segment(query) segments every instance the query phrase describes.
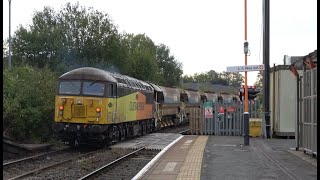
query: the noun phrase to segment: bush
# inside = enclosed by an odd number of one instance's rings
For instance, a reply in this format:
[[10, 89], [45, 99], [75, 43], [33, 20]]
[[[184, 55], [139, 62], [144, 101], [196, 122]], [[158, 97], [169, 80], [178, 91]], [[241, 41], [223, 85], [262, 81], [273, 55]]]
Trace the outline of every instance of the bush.
[[27, 66], [23, 66], [21, 67], [14, 67], [12, 70], [4, 69], [3, 74], [3, 78], [4, 82], [3, 87], [3, 127], [4, 133], [18, 141], [38, 141], [42, 142], [47, 141], [51, 138], [53, 133], [51, 129], [51, 125], [54, 117], [54, 100], [57, 81], [57, 75], [46, 68], [39, 69]]

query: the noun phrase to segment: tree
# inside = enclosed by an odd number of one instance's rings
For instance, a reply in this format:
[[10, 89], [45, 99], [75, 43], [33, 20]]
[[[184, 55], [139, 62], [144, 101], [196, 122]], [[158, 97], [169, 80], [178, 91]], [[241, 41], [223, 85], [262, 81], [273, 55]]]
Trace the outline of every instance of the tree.
[[195, 82], [195, 80], [192, 75], [183, 75], [182, 80], [184, 83], [190, 83]]
[[9, 55], [8, 51], [8, 47], [7, 49], [8, 42], [4, 41], [3, 44], [3, 70], [8, 68], [8, 53]]
[[46, 68], [39, 69], [28, 66], [23, 66], [4, 70], [3, 75], [3, 130], [16, 140], [21, 141], [30, 139], [34, 140], [45, 141], [51, 138], [53, 133], [51, 129], [51, 125], [54, 117], [54, 107], [53, 105], [55, 94], [57, 79], [57, 75]]
[[161, 45], [156, 46], [156, 57], [159, 69], [160, 75], [160, 80], [159, 78], [160, 84], [167, 86], [174, 86], [179, 85], [180, 78], [183, 73], [182, 68], [182, 64], [176, 60], [174, 56], [170, 55], [170, 51], [169, 47], [163, 44], [159, 44]]
[[244, 81], [244, 77], [239, 73], [231, 73], [231, 79], [229, 85], [235, 87], [240, 87], [241, 85]]
[[156, 47], [154, 43], [149, 37], [144, 34], [132, 35], [134, 34], [126, 34], [128, 35], [124, 36], [123, 42], [128, 52], [128, 59], [126, 63], [127, 68], [126, 69], [126, 74], [130, 76], [134, 77], [138, 79], [156, 82], [159, 80], [158, 67], [156, 59]]
[[261, 73], [263, 72], [259, 72], [257, 75], [256, 82], [255, 81], [254, 86], [256, 86], [256, 88], [262, 89], [262, 84], [263, 86], [262, 80], [263, 82], [263, 77]]
[[50, 69], [61, 72], [61, 73], [71, 69], [83, 66], [98, 66], [101, 68], [107, 68], [112, 65], [117, 66], [125, 65], [126, 55], [121, 47], [121, 37], [118, 33], [117, 28], [106, 14], [79, 6], [79, 4], [72, 5], [68, 2], [65, 7], [58, 12], [49, 7], [45, 7], [42, 11], [35, 12], [32, 20], [32, 24], [27, 28], [21, 26], [15, 33], [13, 39], [13, 50], [16, 61], [23, 64], [27, 64], [41, 68], [48, 65]]
[[192, 76], [184, 75], [183, 77], [183, 81], [186, 82], [192, 82], [205, 83], [209, 82], [212, 84], [219, 84], [229, 86], [240, 87], [243, 82], [243, 76], [239, 73], [231, 73], [227, 72], [217, 73], [216, 71], [212, 70], [209, 71], [204, 73], [196, 73]]

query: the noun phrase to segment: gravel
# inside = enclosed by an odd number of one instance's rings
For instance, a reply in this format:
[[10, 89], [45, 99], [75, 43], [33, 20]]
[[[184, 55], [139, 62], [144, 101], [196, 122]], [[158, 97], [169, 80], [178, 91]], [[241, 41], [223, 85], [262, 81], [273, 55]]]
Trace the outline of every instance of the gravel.
[[130, 158], [123, 160], [100, 173], [98, 177], [88, 179], [101, 179], [126, 180], [130, 180], [149, 162], [159, 153], [159, 151], [153, 150], [146, 150], [139, 152], [138, 155], [132, 156]]
[[40, 174], [28, 177], [26, 179], [30, 180], [55, 179], [78, 179], [83, 176], [97, 169], [106, 164], [111, 162], [116, 159], [117, 159], [126, 154], [133, 151], [134, 150], [118, 149], [104, 149], [102, 151], [86, 157], [83, 157], [73, 161], [48, 170], [43, 172]]
[[44, 156], [43, 156], [33, 159], [10, 165], [3, 167], [3, 178], [6, 179], [18, 176], [30, 171], [48, 166], [56, 163], [61, 161], [62, 159], [66, 159], [80, 154], [82, 153], [75, 150], [69, 149], [68, 150], [62, 151]]

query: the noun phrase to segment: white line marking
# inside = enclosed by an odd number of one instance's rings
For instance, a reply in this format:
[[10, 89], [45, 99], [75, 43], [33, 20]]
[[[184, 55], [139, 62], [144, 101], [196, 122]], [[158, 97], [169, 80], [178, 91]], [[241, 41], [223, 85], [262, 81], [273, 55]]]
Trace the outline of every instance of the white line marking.
[[182, 138], [185, 136], [181, 136], [167, 146], [159, 153], [142, 169], [132, 178], [132, 180], [136, 180], [142, 177], [143, 174], [148, 171], [157, 160], [172, 146], [176, 143]]
[[177, 162], [171, 162], [167, 163], [167, 164], [163, 170], [163, 172], [170, 171], [168, 172], [172, 172], [177, 164]]

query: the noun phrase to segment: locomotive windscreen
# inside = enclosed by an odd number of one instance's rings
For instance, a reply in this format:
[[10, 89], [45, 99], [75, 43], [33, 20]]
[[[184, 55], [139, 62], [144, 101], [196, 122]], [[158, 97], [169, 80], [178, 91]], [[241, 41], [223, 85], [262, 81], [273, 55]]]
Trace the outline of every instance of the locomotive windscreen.
[[80, 80], [67, 80], [65, 81], [61, 81], [59, 85], [59, 94], [72, 95], [80, 95], [80, 92], [82, 95], [97, 96], [104, 96], [105, 92], [105, 88], [106, 86], [105, 84], [101, 82], [91, 81], [83, 81], [83, 83], [82, 84]]
[[61, 81], [59, 85], [59, 94], [77, 95], [81, 94], [80, 93], [81, 82], [78, 79], [77, 81], [73, 80], [71, 82], [71, 80], [69, 81]]

